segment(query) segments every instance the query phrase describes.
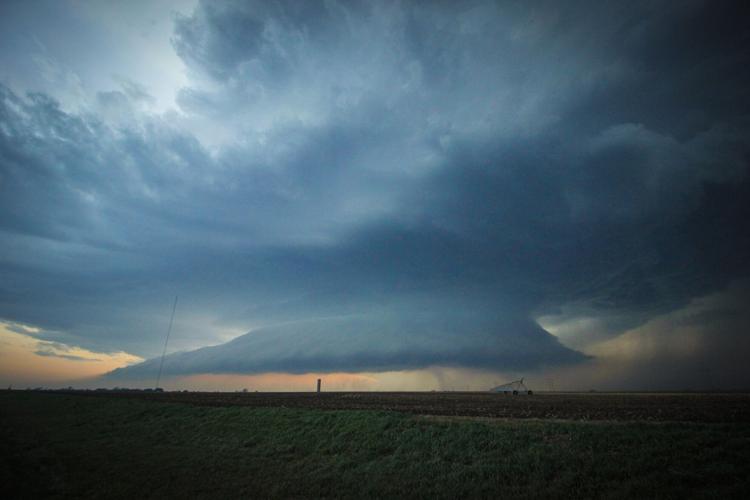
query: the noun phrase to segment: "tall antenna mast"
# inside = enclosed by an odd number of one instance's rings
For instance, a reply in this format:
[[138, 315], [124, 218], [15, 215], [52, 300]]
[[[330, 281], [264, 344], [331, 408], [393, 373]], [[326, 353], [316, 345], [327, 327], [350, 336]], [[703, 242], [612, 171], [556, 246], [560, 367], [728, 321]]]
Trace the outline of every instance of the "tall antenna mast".
[[162, 371], [163, 365], [168, 343], [168, 342], [172, 327], [176, 308], [178, 297], [179, 296], [175, 296], [175, 300], [173, 306], [172, 312], [166, 337], [163, 351], [159, 367], [158, 375], [156, 381], [156, 387], [158, 390]]

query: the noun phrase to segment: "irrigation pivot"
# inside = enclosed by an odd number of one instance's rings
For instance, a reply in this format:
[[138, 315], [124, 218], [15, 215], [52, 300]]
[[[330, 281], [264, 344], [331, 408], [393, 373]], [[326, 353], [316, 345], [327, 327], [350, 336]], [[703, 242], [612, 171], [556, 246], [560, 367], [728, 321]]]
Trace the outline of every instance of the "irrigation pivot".
[[158, 374], [157, 376], [155, 390], [158, 390], [165, 356], [170, 335], [172, 327], [175, 314], [176, 307], [178, 299], [178, 296], [175, 296], [175, 300], [174, 302], [170, 320], [166, 337], [162, 355], [161, 357]]
[[497, 386], [491, 389], [490, 388], [490, 392], [502, 393], [515, 395], [522, 394], [532, 395], [533, 391], [527, 388], [524, 383], [524, 379], [522, 377], [521, 379]]

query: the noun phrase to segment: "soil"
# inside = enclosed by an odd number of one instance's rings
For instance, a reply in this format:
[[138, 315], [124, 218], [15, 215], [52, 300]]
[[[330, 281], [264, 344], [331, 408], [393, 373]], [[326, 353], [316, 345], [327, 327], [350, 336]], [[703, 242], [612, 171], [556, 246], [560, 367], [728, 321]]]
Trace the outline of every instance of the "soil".
[[344, 392], [296, 393], [156, 392], [134, 391], [74, 391], [78, 394], [93, 396], [136, 398], [158, 401], [208, 406], [231, 406], [309, 408], [333, 410], [358, 410], [397, 411], [421, 415], [526, 419], [540, 419], [594, 421], [617, 421], [750, 422], [750, 394], [743, 393], [538, 393], [531, 395], [520, 395], [474, 392]]

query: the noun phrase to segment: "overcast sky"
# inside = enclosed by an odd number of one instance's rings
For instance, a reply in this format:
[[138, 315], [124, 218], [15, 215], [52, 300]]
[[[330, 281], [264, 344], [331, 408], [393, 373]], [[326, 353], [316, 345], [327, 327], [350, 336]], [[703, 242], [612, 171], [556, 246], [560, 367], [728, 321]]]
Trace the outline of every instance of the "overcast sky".
[[[398, 2], [40, 1], [2, 1], [0, 16], [0, 358], [17, 358], [23, 344], [38, 368], [58, 357], [74, 366], [102, 362], [102, 370], [160, 356], [174, 298], [180, 296], [171, 337], [164, 369], [176, 387], [198, 375], [264, 376], [338, 373], [381, 380], [364, 388], [456, 388], [521, 374], [560, 388], [749, 388], [749, 342], [750, 202], [750, 31], [744, 2]], [[63, 375], [33, 376], [7, 364], [0, 374], [11, 381], [63, 382]], [[117, 371], [116, 376], [149, 379], [158, 368], [154, 360]]]

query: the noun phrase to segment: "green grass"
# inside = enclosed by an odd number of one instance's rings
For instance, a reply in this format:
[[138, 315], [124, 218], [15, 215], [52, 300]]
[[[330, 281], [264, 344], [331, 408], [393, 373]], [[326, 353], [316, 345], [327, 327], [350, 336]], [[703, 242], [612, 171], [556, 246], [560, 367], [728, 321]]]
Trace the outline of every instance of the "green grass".
[[488, 422], [429, 419], [385, 412], [195, 407], [135, 400], [24, 392], [0, 393], [0, 480], [12, 497], [74, 496], [79, 497], [209, 497], [226, 498], [249, 497], [602, 497], [631, 498], [744, 497], [750, 489], [750, 424], [698, 424], [576, 423], [517, 421]]

